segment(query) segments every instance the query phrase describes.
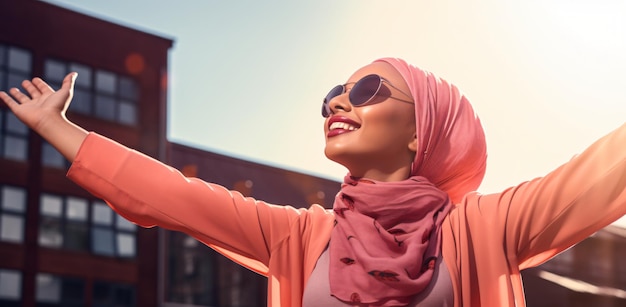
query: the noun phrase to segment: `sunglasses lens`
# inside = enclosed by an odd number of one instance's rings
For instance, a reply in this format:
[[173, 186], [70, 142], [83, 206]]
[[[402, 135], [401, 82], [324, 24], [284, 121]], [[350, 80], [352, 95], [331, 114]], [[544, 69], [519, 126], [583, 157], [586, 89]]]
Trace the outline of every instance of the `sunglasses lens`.
[[324, 118], [328, 117], [330, 114], [331, 113], [329, 108], [328, 104], [324, 103], [322, 106], [321, 113]]
[[[369, 102], [379, 91], [382, 81], [381, 77], [375, 74], [371, 74], [364, 77], [355, 83], [349, 93], [349, 101], [354, 106], [360, 106]], [[321, 112], [323, 117], [328, 117], [331, 113], [329, 102], [335, 97], [344, 93], [346, 88], [342, 85], [338, 85], [331, 89], [330, 91], [324, 99]]]
[[342, 85], [338, 85], [333, 88], [332, 88], [324, 99], [322, 107], [322, 115], [323, 117], [327, 117], [329, 116], [331, 112], [330, 111], [329, 102], [335, 97], [342, 94], [344, 91], [344, 86]]
[[364, 77], [361, 79], [354, 85], [349, 94], [350, 102], [355, 106], [359, 106], [364, 104], [371, 100], [377, 93], [380, 87], [381, 79], [378, 75], [373, 74]]

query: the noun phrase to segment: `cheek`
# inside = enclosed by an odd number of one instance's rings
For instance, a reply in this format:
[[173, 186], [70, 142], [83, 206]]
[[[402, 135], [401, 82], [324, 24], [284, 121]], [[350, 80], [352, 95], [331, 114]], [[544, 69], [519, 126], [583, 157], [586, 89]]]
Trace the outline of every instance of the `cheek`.
[[393, 109], [381, 110], [369, 110], [363, 113], [366, 123], [371, 126], [376, 126], [376, 129], [384, 131], [392, 130], [397, 132], [406, 131], [407, 129], [414, 129], [414, 121], [410, 110], [406, 110], [398, 108]]
[[385, 110], [387, 112], [370, 112], [369, 115], [366, 127], [367, 127], [369, 137], [374, 139], [380, 144], [378, 145], [405, 148], [408, 143], [413, 137], [415, 133], [415, 122], [412, 108], [397, 108], [393, 109]]

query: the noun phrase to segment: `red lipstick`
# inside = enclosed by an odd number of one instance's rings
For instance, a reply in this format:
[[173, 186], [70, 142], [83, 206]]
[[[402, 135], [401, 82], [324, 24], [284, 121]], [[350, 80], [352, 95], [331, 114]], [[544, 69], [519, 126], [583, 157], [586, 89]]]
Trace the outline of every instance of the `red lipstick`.
[[354, 131], [360, 128], [360, 124], [349, 118], [344, 116], [340, 116], [336, 115], [329, 118], [327, 125], [328, 130], [327, 137], [333, 137], [342, 134]]

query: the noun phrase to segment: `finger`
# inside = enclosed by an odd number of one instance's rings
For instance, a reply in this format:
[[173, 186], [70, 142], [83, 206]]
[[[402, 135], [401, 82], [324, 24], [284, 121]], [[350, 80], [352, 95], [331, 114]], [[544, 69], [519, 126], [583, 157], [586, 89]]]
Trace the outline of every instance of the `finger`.
[[41, 94], [49, 93], [54, 91], [47, 83], [40, 78], [37, 77], [33, 79], [32, 83], [38, 90]]
[[11, 88], [9, 93], [10, 93], [12, 97], [20, 103], [18, 104], [22, 104], [30, 102], [32, 99], [28, 96], [21, 92], [19, 89], [15, 88]]
[[0, 100], [1, 100], [12, 110], [19, 105], [18, 103], [5, 92], [4, 91], [0, 91]]
[[65, 76], [65, 77], [62, 83], [61, 89], [62, 88], [69, 90], [72, 90], [74, 86], [75, 82], [76, 79], [78, 74], [76, 72], [72, 72]]
[[41, 92], [32, 82], [28, 80], [24, 80], [22, 83], [22, 87], [26, 90], [33, 99], [36, 99], [41, 96]]

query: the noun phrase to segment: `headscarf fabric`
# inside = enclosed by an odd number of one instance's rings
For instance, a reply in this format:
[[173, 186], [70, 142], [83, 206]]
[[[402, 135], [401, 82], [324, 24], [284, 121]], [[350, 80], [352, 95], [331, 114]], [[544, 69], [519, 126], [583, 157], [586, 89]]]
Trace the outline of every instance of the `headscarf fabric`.
[[483, 129], [467, 98], [455, 86], [436, 76], [396, 58], [384, 58], [376, 60], [392, 65], [400, 74], [408, 86], [415, 104], [416, 131], [418, 147], [408, 179], [397, 182], [381, 182], [347, 175], [333, 205], [336, 217], [336, 224], [331, 234], [330, 247], [330, 286], [332, 295], [345, 302], [367, 304], [371, 306], [403, 306], [408, 304], [413, 296], [427, 287], [433, 276], [435, 260], [440, 256], [441, 240], [441, 225], [455, 203], [459, 203], [464, 195], [478, 188], [484, 176], [486, 165], [486, 143]]
[[418, 148], [411, 174], [426, 177], [438, 188], [446, 192], [454, 204], [459, 203], [464, 195], [477, 189], [483, 179], [486, 168], [487, 151], [484, 130], [468, 99], [460, 91], [455, 85], [451, 84], [429, 72], [420, 69], [407, 63], [403, 60], [395, 58], [383, 58], [376, 61], [385, 62], [393, 66], [400, 74], [408, 86], [415, 103], [416, 130], [418, 141]]

